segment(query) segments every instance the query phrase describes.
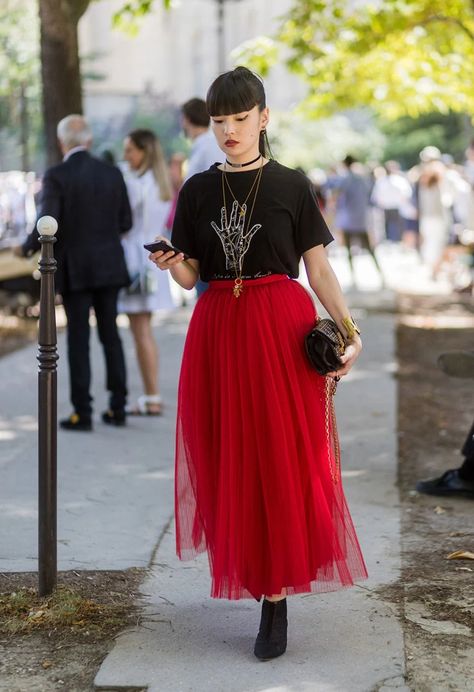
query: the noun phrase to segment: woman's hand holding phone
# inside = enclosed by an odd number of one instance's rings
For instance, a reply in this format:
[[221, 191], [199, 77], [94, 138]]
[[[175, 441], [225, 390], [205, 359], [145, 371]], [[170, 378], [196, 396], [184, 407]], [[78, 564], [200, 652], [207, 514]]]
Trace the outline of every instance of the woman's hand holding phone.
[[[144, 247], [150, 251], [149, 259], [161, 270], [170, 270], [174, 279], [179, 285], [188, 290], [194, 287], [199, 276], [199, 264], [198, 260], [189, 258], [187, 255], [177, 248], [173, 247], [169, 241], [163, 236], [158, 236], [156, 240], [156, 244], [148, 244]], [[188, 259], [190, 261], [183, 261]]]
[[189, 258], [188, 256], [177, 248], [173, 247], [165, 237], [159, 235], [154, 242], [143, 245], [150, 253], [149, 258], [159, 269], [164, 270], [169, 269]]

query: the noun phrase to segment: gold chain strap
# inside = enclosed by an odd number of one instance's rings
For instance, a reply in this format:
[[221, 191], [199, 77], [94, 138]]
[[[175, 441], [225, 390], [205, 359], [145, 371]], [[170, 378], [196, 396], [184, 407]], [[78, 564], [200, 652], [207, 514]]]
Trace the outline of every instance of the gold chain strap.
[[[337, 387], [337, 382], [332, 378], [326, 376], [325, 419], [327, 446], [331, 476], [334, 483], [337, 484], [340, 477], [340, 448], [337, 430], [334, 403], [334, 397]], [[333, 453], [335, 463], [333, 466], [332, 459]], [[332, 447], [331, 444], [331, 431], [332, 433]]]

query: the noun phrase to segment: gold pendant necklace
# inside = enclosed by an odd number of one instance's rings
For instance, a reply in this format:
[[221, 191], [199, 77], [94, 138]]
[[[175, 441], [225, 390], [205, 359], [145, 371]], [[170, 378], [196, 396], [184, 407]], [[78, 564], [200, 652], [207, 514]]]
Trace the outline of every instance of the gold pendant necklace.
[[233, 291], [234, 297], [238, 298], [243, 290], [243, 282], [241, 278], [242, 277], [237, 277], [234, 281]]
[[[237, 223], [237, 236], [235, 242], [231, 242], [229, 246], [231, 250], [231, 257], [235, 270], [236, 275], [233, 288], [233, 294], [235, 298], [239, 298], [243, 290], [242, 272], [244, 255], [243, 248], [245, 240], [248, 234], [263, 171], [263, 156], [262, 162], [250, 190], [242, 204], [237, 200], [227, 179], [225, 167], [225, 163], [222, 172], [222, 190], [223, 200], [224, 222], [227, 229], [229, 229], [229, 224], [227, 214], [227, 203], [225, 190], [226, 184], [234, 200], [233, 205], [239, 210], [238, 221], [234, 218], [231, 212], [231, 222]], [[247, 203], [252, 193], [254, 191], [251, 209], [246, 219]]]

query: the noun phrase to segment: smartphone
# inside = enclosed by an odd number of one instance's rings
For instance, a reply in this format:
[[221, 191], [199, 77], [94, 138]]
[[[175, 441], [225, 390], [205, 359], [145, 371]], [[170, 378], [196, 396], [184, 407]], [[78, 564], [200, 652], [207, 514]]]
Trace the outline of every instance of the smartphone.
[[172, 246], [166, 242], [162, 240], [157, 241], [150, 243], [144, 244], [144, 248], [152, 253], [159, 251], [167, 252], [174, 251], [174, 255], [182, 253], [184, 255], [184, 260], [189, 259], [189, 255], [186, 254], [177, 248]]

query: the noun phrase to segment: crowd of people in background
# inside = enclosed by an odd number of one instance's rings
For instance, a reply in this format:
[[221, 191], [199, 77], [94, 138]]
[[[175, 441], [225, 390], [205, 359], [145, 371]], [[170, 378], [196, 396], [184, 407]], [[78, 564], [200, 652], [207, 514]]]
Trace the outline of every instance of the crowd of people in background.
[[[320, 207], [340, 246], [346, 249], [353, 285], [357, 287], [353, 255], [360, 250], [369, 253], [380, 278], [380, 287], [385, 286], [385, 277], [377, 256], [377, 245], [396, 246], [418, 252], [420, 261], [433, 281], [449, 279], [454, 290], [473, 292], [474, 238], [474, 140], [466, 149], [464, 162], [460, 164], [434, 146], [426, 146], [419, 154], [419, 163], [404, 172], [397, 161], [387, 161], [382, 165], [363, 164], [350, 155], [328, 171], [318, 168], [303, 172], [311, 181]], [[112, 151], [98, 149], [102, 164], [119, 169], [123, 175], [132, 215], [132, 227], [120, 238], [131, 284], [118, 291], [118, 312], [127, 315], [134, 342], [137, 363], [144, 391], [126, 411], [128, 415], [161, 415], [163, 407], [159, 383], [159, 349], [152, 328], [153, 315], [160, 309], [170, 309], [183, 300], [182, 290], [169, 279], [168, 273], [155, 272], [142, 245], [153, 241], [158, 235], [170, 238], [179, 192], [184, 182], [196, 173], [206, 170], [223, 156], [209, 127], [210, 121], [205, 102], [197, 97], [181, 105], [182, 128], [191, 145], [189, 155], [177, 152], [167, 159], [158, 136], [149, 129], [135, 129], [126, 134], [120, 156], [116, 157]], [[0, 173], [0, 248], [21, 244], [33, 227], [40, 205], [42, 181], [32, 173], [14, 172]], [[470, 266], [465, 272], [453, 271], [452, 266], [459, 267], [457, 256], [461, 254]], [[196, 287], [198, 297], [206, 290], [207, 285], [200, 280]], [[112, 422], [124, 422], [121, 412]], [[67, 312], [67, 291], [63, 301]]]
[[[316, 188], [319, 201], [330, 226], [340, 235], [340, 242], [347, 247], [349, 261], [352, 269], [352, 248], [355, 243], [370, 252], [380, 273], [374, 249], [380, 242], [397, 243], [418, 250], [422, 262], [429, 270], [431, 278], [436, 282], [445, 271], [449, 274], [449, 267], [457, 248], [472, 248], [474, 240], [474, 141], [467, 147], [464, 164], [454, 164], [452, 157], [442, 153], [437, 147], [427, 146], [419, 154], [419, 164], [404, 172], [397, 161], [388, 161], [383, 165], [364, 165], [348, 155], [341, 165], [327, 172], [320, 169], [311, 170], [308, 174]], [[472, 288], [472, 281], [469, 286], [454, 286], [454, 288]]]
[[[370, 252], [383, 286], [384, 278], [374, 250], [382, 242], [416, 249], [434, 281], [447, 274], [458, 250], [474, 245], [474, 139], [466, 150], [464, 163], [459, 164], [434, 146], [427, 146], [420, 152], [418, 164], [404, 171], [397, 161], [387, 161], [383, 164], [363, 164], [350, 155], [337, 165], [327, 170], [316, 168], [305, 172], [313, 183], [318, 200], [328, 223], [336, 234], [340, 244], [346, 247], [351, 271], [354, 278], [354, 247]], [[179, 189], [185, 180], [221, 159], [221, 153], [209, 128], [209, 121], [203, 100], [194, 98], [182, 105], [182, 127], [192, 146], [189, 156], [175, 151], [166, 162], [158, 137], [149, 130], [134, 130], [138, 137], [148, 137], [154, 147], [141, 150], [133, 142], [133, 132], [127, 135], [118, 163], [126, 179], [128, 190], [141, 226], [150, 226], [147, 238], [156, 230], [155, 234], [170, 233]], [[33, 173], [13, 172], [0, 173], [0, 247], [11, 245], [25, 237], [36, 219], [36, 204], [42, 181]], [[135, 248], [135, 256], [131, 256], [132, 236], [143, 238], [144, 228], [136, 235], [135, 229], [124, 242], [136, 281], [144, 281], [143, 255]], [[159, 302], [147, 299], [153, 309], [170, 307], [171, 299], [169, 289], [161, 285]], [[115, 158], [110, 150], [103, 150], [99, 157], [115, 166]], [[150, 194], [156, 189], [159, 193], [156, 208], [150, 209]], [[148, 383], [146, 396], [159, 397], [159, 392]], [[146, 163], [133, 163], [147, 149]], [[206, 289], [200, 281], [197, 287], [198, 296]], [[150, 164], [150, 152], [156, 145], [157, 151]], [[458, 286], [454, 280], [454, 288], [468, 290], [470, 286]], [[137, 300], [126, 297], [125, 302]], [[136, 328], [134, 335], [143, 331]], [[143, 410], [143, 399], [139, 405]]]
[[25, 236], [27, 229], [33, 225], [36, 219], [36, 200], [41, 186], [41, 182], [34, 172], [8, 171], [10, 172], [0, 172], [0, 247], [10, 245]]
[[[167, 160], [160, 138], [150, 129], [134, 129], [125, 136], [120, 156], [109, 150], [99, 150], [98, 158], [87, 158], [88, 166], [100, 165], [101, 178], [107, 180], [106, 169], [115, 169], [115, 186], [123, 186], [123, 194], [128, 200], [124, 213], [128, 220], [118, 223], [115, 241], [123, 250], [124, 276], [104, 286], [89, 285], [91, 275], [79, 292], [61, 289], [61, 277], [66, 267], [58, 266], [57, 281], [68, 319], [68, 352], [71, 374], [71, 399], [75, 413], [60, 423], [63, 429], [91, 430], [90, 365], [88, 361], [88, 313], [91, 306], [95, 309], [107, 367], [107, 387], [110, 392], [109, 409], [102, 415], [105, 423], [125, 425], [126, 415], [161, 416], [163, 409], [159, 379], [159, 351], [152, 327], [153, 314], [160, 309], [171, 309], [182, 297], [177, 284], [170, 283], [168, 272], [157, 272], [150, 264], [143, 246], [159, 236], [170, 238], [180, 189], [185, 181], [224, 158], [209, 127], [210, 119], [203, 99], [193, 98], [182, 105], [182, 128], [190, 143], [190, 153], [175, 152]], [[453, 289], [473, 293], [474, 261], [474, 139], [466, 149], [464, 162], [458, 163], [434, 146], [425, 146], [419, 154], [419, 163], [404, 171], [398, 161], [390, 160], [383, 164], [365, 164], [348, 154], [340, 163], [329, 169], [300, 170], [310, 181], [322, 212], [340, 247], [345, 248], [353, 282], [355, 287], [354, 254], [359, 250], [369, 253], [383, 288], [385, 279], [377, 254], [379, 244], [415, 251], [433, 282], [448, 278]], [[17, 247], [21, 255], [40, 246], [31, 232], [47, 191], [49, 170], [42, 180], [31, 172], [0, 172], [0, 250]], [[125, 410], [127, 391], [124, 355], [115, 322], [117, 312], [127, 315], [134, 342], [137, 363], [144, 393]], [[458, 477], [457, 470], [446, 472], [442, 477], [417, 484], [418, 492], [472, 494], [472, 452], [471, 448]], [[86, 123], [70, 121], [87, 140], [61, 141], [65, 162], [73, 155], [85, 155], [93, 139]], [[450, 270], [461, 254], [468, 270], [462, 274]], [[198, 297], [206, 290], [207, 285], [200, 280], [195, 288]], [[111, 199], [107, 218], [111, 218], [115, 202]], [[63, 218], [61, 231], [64, 235], [67, 222]], [[455, 354], [456, 368], [459, 364], [459, 354]], [[77, 302], [79, 293], [85, 300]]]
[[[106, 362], [109, 409], [102, 414], [103, 421], [118, 426], [124, 425], [127, 415], [161, 416], [163, 405], [159, 385], [159, 351], [152, 327], [153, 314], [162, 309], [172, 309], [173, 301], [168, 273], [157, 272], [150, 263], [143, 245], [152, 242], [158, 234], [170, 238], [180, 188], [187, 178], [208, 168], [223, 156], [209, 127], [210, 121], [204, 100], [195, 98], [182, 105], [182, 127], [191, 144], [189, 157], [176, 153], [167, 161], [159, 137], [149, 129], [134, 129], [125, 136], [119, 163], [111, 150], [99, 150], [99, 156], [89, 155], [93, 142], [91, 129], [83, 116], [71, 115], [60, 121], [57, 128], [58, 140], [63, 156], [63, 162], [47, 170], [40, 185], [33, 173], [10, 172], [0, 179], [0, 238], [18, 257], [29, 256], [40, 248], [34, 222], [38, 215], [49, 214], [57, 218], [60, 228], [55, 249], [57, 261], [56, 282], [67, 316], [72, 415], [59, 423], [62, 429], [88, 431], [92, 429], [91, 366], [89, 359], [89, 309], [94, 308]], [[126, 406], [126, 372], [121, 341], [114, 325], [117, 312], [127, 315], [134, 342], [137, 363], [143, 386], [143, 393], [134, 405]], [[200, 282], [198, 296], [208, 286]]]

